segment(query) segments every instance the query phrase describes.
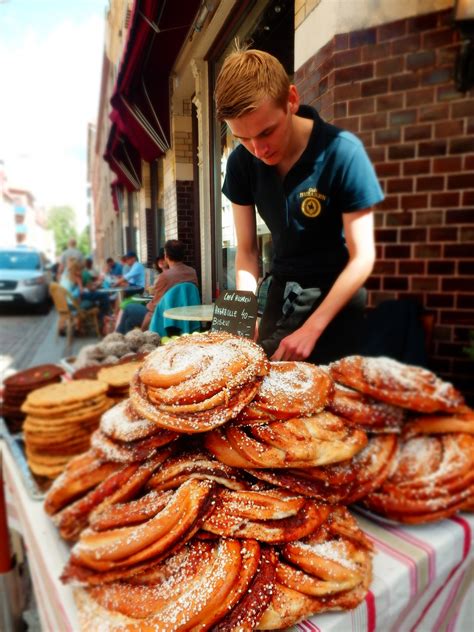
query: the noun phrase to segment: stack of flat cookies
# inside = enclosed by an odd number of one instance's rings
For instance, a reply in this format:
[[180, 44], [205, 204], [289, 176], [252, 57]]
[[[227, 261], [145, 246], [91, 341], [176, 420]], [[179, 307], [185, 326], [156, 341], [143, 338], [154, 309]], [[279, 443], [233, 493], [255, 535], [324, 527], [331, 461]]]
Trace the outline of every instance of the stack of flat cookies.
[[75, 380], [75, 381], [52, 384], [31, 392], [22, 407], [22, 411], [27, 415], [23, 425], [26, 454], [30, 469], [34, 474], [48, 478], [54, 478], [61, 473], [68, 461], [75, 455], [88, 449], [90, 442], [90, 435], [98, 426], [101, 414], [107, 410], [114, 402], [106, 396], [107, 386], [104, 382], [89, 380]]
[[53, 364], [43, 364], [16, 373], [5, 380], [2, 407], [2, 413], [11, 432], [20, 432], [25, 415], [20, 409], [27, 396], [31, 391], [47, 385], [53, 383], [59, 382], [65, 371], [60, 367]]

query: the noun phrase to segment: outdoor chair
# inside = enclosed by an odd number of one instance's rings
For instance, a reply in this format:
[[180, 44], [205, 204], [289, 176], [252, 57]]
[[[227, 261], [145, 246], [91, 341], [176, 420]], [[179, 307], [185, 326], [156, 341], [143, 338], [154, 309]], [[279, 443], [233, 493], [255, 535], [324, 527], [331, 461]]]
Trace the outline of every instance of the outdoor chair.
[[167, 318], [163, 315], [165, 310], [177, 307], [200, 305], [201, 301], [198, 287], [194, 283], [184, 282], [171, 287], [163, 296], [157, 305], [155, 309], [150, 323], [149, 330], [157, 333], [162, 336], [184, 333], [191, 333], [200, 329], [200, 323], [196, 321], [178, 320]]
[[99, 308], [94, 306], [86, 309], [81, 308], [78, 301], [63, 287], [58, 282], [51, 282], [49, 286], [49, 292], [54, 304], [54, 306], [58, 314], [57, 331], [58, 337], [61, 331], [65, 330], [67, 339], [66, 348], [70, 352], [74, 335], [77, 331], [81, 331], [91, 325], [99, 339], [101, 336], [99, 322], [98, 318]]

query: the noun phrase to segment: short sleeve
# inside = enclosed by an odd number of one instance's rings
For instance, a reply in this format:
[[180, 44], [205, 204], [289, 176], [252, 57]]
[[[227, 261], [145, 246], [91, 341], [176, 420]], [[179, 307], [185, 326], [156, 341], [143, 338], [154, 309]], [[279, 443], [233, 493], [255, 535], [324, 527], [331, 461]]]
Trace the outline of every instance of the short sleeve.
[[384, 199], [384, 195], [372, 164], [362, 144], [358, 142], [354, 146], [353, 151], [346, 163], [341, 170], [341, 178], [338, 187], [338, 193], [337, 198], [339, 207], [343, 212], [347, 212], [355, 211], [371, 207]]
[[240, 145], [233, 150], [229, 156], [226, 167], [226, 173], [222, 189], [223, 194], [233, 203], [241, 205], [254, 205], [254, 199], [250, 169], [250, 164], [251, 156], [243, 146]]

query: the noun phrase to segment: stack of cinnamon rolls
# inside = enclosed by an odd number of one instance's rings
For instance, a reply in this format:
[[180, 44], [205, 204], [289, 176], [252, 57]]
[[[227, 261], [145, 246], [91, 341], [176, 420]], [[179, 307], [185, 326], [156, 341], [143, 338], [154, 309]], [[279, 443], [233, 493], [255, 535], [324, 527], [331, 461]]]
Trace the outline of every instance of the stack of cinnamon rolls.
[[65, 540], [75, 541], [62, 580], [82, 586], [75, 591], [83, 630], [100, 624], [107, 630], [248, 630], [282, 629], [319, 612], [357, 607], [370, 586], [372, 545], [345, 506], [358, 502], [380, 515], [411, 524], [444, 518], [472, 506], [474, 499], [474, 415], [454, 388], [429, 371], [384, 358], [349, 357], [322, 368], [299, 362], [269, 363], [261, 349], [251, 341], [220, 332], [183, 337], [156, 350], [146, 358], [131, 382], [130, 397], [105, 413], [88, 451], [72, 461], [50, 490], [44, 504]]

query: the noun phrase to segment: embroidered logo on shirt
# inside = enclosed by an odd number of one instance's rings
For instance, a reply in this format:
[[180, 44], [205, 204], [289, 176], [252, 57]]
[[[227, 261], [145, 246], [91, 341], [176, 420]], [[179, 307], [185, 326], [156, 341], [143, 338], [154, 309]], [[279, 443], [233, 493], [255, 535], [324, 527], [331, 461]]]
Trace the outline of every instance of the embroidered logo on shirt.
[[317, 217], [321, 211], [321, 204], [320, 200], [326, 200], [328, 197], [321, 193], [315, 188], [310, 187], [308, 190], [299, 193], [299, 197], [302, 198], [301, 207], [301, 211], [306, 217], [313, 218]]
[[303, 200], [301, 206], [301, 210], [304, 215], [310, 218], [316, 217], [320, 214], [321, 210], [321, 206], [320, 201], [313, 197], [308, 197]]

